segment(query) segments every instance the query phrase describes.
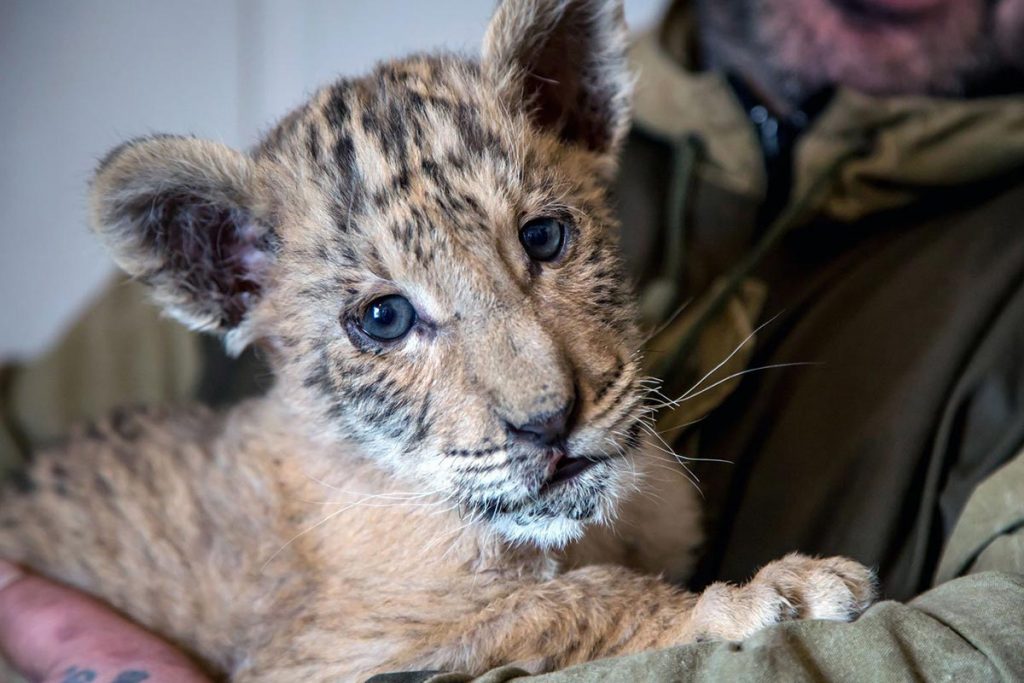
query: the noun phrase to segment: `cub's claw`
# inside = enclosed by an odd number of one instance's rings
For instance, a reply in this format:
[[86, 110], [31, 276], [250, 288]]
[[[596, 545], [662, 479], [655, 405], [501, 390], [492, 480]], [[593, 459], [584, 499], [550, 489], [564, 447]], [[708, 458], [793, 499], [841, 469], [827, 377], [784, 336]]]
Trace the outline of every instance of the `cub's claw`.
[[800, 619], [821, 619], [851, 622], [875, 600], [876, 582], [873, 571], [856, 562], [842, 557], [814, 558], [792, 553], [763, 567], [749, 583], [737, 586], [724, 583], [711, 584], [701, 595], [693, 611], [692, 630], [698, 640], [720, 639], [729, 640], [742, 640], [764, 627], [784, 621]]

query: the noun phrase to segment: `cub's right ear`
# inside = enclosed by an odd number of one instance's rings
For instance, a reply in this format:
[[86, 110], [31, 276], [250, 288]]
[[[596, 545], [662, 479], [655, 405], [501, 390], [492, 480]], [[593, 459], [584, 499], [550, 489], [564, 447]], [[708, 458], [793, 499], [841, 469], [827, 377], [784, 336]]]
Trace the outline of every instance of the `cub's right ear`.
[[247, 156], [219, 143], [184, 137], [160, 136], [130, 141], [113, 150], [99, 166], [92, 186], [91, 203], [93, 228], [124, 270], [151, 286], [155, 299], [172, 315], [191, 327], [223, 335], [229, 351], [239, 353], [257, 336], [249, 316], [266, 289], [278, 242], [270, 223], [261, 218], [257, 165]]

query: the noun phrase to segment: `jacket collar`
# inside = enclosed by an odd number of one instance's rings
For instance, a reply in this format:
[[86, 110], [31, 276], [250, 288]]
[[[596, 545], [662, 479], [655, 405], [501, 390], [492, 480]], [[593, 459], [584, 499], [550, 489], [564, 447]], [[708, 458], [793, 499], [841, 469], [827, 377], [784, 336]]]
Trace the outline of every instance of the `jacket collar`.
[[[834, 181], [816, 202], [816, 212], [845, 223], [873, 213], [908, 206], [939, 191], [994, 179], [1024, 169], [1024, 94], [963, 100], [925, 97], [875, 97], [839, 87], [828, 105], [798, 141], [794, 152], [793, 199], [802, 197], [827, 173], [836, 173]], [[638, 36], [631, 48], [631, 60], [639, 74], [634, 106], [636, 126], [670, 143], [692, 135], [700, 139], [703, 152], [702, 179], [755, 200], [764, 197], [766, 181], [761, 149], [752, 124], [723, 74], [689, 69], [684, 61], [685, 47], [669, 51], [662, 38], [670, 33], [674, 45], [685, 38], [693, 21], [685, 5], [677, 5], [658, 28]]]

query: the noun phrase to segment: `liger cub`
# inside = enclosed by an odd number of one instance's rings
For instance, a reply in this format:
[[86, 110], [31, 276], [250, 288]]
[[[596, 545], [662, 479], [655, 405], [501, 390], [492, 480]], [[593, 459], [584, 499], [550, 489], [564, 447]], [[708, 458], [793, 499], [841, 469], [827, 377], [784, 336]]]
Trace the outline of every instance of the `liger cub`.
[[504, 0], [491, 21], [478, 60], [440, 53], [384, 63], [364, 78], [343, 79], [319, 91], [248, 152], [189, 137], [157, 136], [131, 141], [112, 151], [96, 172], [91, 201], [93, 229], [126, 271], [148, 285], [156, 301], [188, 326], [221, 336], [232, 352], [257, 344], [276, 371], [268, 394], [219, 415], [199, 408], [125, 413], [76, 432], [62, 449], [38, 454], [21, 485], [4, 491], [0, 525], [0, 555], [96, 595], [194, 655], [212, 675], [236, 681], [358, 681], [377, 672], [416, 669], [479, 671], [510, 662], [540, 672], [587, 660], [708, 638], [739, 639], [772, 622], [794, 618], [852, 619], [872, 600], [872, 576], [855, 561], [791, 556], [766, 566], [745, 586], [717, 584], [696, 596], [665, 580], [685, 575], [699, 534], [697, 498], [683, 476], [669, 471], [645, 426], [648, 414], [632, 295], [617, 254], [617, 228], [606, 192], [629, 120], [630, 86], [622, 8], [615, 0]]

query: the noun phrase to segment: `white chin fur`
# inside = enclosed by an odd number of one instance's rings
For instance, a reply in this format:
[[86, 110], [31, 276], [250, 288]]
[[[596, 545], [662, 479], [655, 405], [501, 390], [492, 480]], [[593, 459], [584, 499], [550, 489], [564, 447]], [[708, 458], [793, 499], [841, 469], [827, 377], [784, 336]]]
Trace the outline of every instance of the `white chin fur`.
[[587, 522], [565, 518], [557, 518], [539, 519], [533, 522], [525, 523], [510, 516], [502, 515], [494, 518], [491, 522], [498, 534], [510, 542], [517, 545], [524, 544], [534, 545], [545, 549], [559, 549], [582, 537], [587, 526]]
[[592, 515], [583, 519], [577, 519], [567, 516], [532, 517], [526, 514], [504, 514], [495, 516], [490, 521], [497, 533], [510, 542], [516, 544], [529, 544], [545, 549], [561, 549], [571, 543], [581, 539], [589, 527], [596, 525], [611, 525], [617, 517], [624, 490], [622, 475], [623, 463], [616, 462], [605, 465], [612, 471], [601, 473], [605, 485], [598, 491], [591, 491], [589, 495], [593, 495], [598, 499]]

